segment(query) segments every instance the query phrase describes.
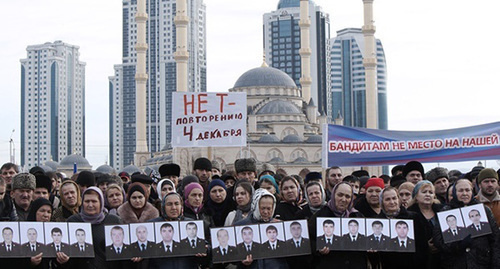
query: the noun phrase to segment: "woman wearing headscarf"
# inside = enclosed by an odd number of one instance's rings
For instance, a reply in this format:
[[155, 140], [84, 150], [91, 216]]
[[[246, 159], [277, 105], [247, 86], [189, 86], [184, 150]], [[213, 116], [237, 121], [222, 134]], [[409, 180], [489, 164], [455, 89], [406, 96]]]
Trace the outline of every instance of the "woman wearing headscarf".
[[307, 203], [302, 210], [298, 211], [295, 218], [298, 219], [308, 219], [317, 212], [324, 206], [326, 205], [326, 196], [325, 191], [321, 184], [316, 181], [312, 181], [306, 185], [305, 190], [305, 196]]
[[70, 216], [75, 215], [79, 213], [79, 209], [81, 205], [81, 198], [80, 189], [76, 182], [69, 180], [66, 181], [61, 184], [59, 193], [60, 192], [61, 197], [60, 198], [62, 206], [55, 210], [52, 217], [52, 221], [59, 222], [65, 222]]
[[72, 259], [71, 268], [107, 268], [120, 269], [129, 268], [131, 262], [127, 261], [106, 261], [105, 244], [105, 225], [123, 224], [122, 220], [118, 216], [111, 214], [107, 214], [107, 211], [104, 207], [104, 197], [101, 190], [96, 187], [89, 187], [82, 193], [82, 206], [79, 214], [71, 216], [67, 221], [70, 222], [83, 222], [90, 223], [92, 227], [92, 238], [93, 240], [95, 257], [91, 259]]
[[160, 180], [156, 186], [156, 192], [158, 196], [158, 199], [155, 199], [153, 203], [152, 203], [159, 212], [161, 212], [161, 208], [162, 200], [165, 195], [170, 192], [176, 192], [175, 185], [170, 179], [165, 178], [165, 179]]
[[[246, 225], [276, 222], [277, 220], [273, 218], [276, 205], [276, 197], [264, 189], [257, 189], [254, 193], [251, 205], [251, 214], [246, 218], [235, 223], [235, 225]], [[253, 260], [252, 255], [247, 255], [245, 259], [240, 263], [237, 264], [238, 268], [242, 268], [263, 269], [268, 268], [287, 269], [289, 268], [285, 258], [272, 258]]]
[[117, 184], [110, 184], [107, 188], [105, 194], [105, 203], [104, 205], [106, 209], [107, 209], [109, 214], [118, 215], [117, 210], [125, 201], [126, 196], [125, 192], [123, 188]]
[[[469, 235], [460, 241], [449, 243], [444, 243], [441, 227], [438, 222], [434, 230], [434, 241], [436, 246], [441, 252], [441, 260], [442, 268], [466, 269], [471, 268], [497, 268], [500, 263], [500, 252], [499, 231], [494, 217], [490, 209], [483, 205], [485, 210], [489, 225], [493, 233], [473, 238]], [[461, 179], [456, 182], [452, 188], [452, 199], [449, 204], [442, 209], [444, 211], [474, 205], [480, 203], [473, 197], [473, 185], [468, 179]]]
[[129, 185], [127, 196], [127, 202], [126, 202], [118, 208], [117, 212], [124, 222], [125, 223], [139, 223], [144, 222], [151, 219], [157, 218], [159, 214], [158, 210], [152, 205], [148, 202], [149, 196], [145, 186], [142, 183], [136, 182]]
[[249, 182], [243, 181], [239, 181], [234, 187], [234, 193], [233, 197], [237, 205], [237, 209], [230, 212], [226, 218], [224, 226], [231, 226], [235, 223], [246, 218], [250, 212], [252, 199], [254, 191], [253, 186]]
[[[311, 217], [308, 224], [311, 241], [311, 248], [316, 250], [317, 231], [316, 229], [318, 217], [351, 218], [358, 218], [364, 216], [353, 207], [354, 194], [352, 188], [347, 182], [341, 182], [332, 189], [331, 198], [327, 204]], [[326, 247], [316, 252], [314, 256], [314, 268], [354, 268], [358, 269], [367, 268], [367, 260], [366, 253], [354, 251], [331, 251]]]
[[274, 176], [272, 175], [265, 175], [259, 178], [259, 185], [261, 189], [265, 189], [267, 190], [276, 197], [277, 200], [279, 200], [279, 187]]
[[199, 183], [193, 182], [185, 186], [184, 193], [184, 216], [191, 219], [196, 220], [203, 220], [205, 229], [205, 234], [208, 235], [210, 234], [210, 227], [214, 227], [213, 221], [211, 217], [205, 213], [204, 208], [203, 199], [204, 201], [204, 189]]
[[[205, 253], [198, 253], [195, 259], [192, 257], [159, 258], [149, 259], [149, 269], [168, 269], [172, 268], [185, 269], [183, 268], [190, 269], [190, 268], [195, 269], [199, 268], [200, 263], [203, 266], [208, 265], [207, 254]], [[183, 214], [183, 202], [182, 198], [179, 193], [173, 192], [168, 192], [162, 199], [162, 205], [161, 216], [150, 220], [150, 222], [176, 221], [193, 220], [189, 218], [186, 218]]]
[[285, 176], [280, 183], [280, 194], [282, 198], [276, 207], [275, 217], [279, 219], [284, 221], [296, 219], [295, 218], [296, 213], [302, 209], [299, 205], [300, 199], [300, 187], [298, 181], [294, 178], [289, 176]]
[[[43, 269], [56, 268], [66, 268], [68, 264], [69, 259], [69, 253], [59, 252], [55, 253], [57, 258], [43, 258], [44, 254], [43, 251], [47, 252], [47, 249], [43, 249], [41, 253], [37, 255], [30, 258], [29, 263], [24, 267], [31, 268]], [[49, 222], [52, 216], [52, 203], [48, 200], [44, 198], [39, 198], [32, 202], [27, 218], [27, 221], [42, 222]], [[23, 262], [20, 261], [16, 266], [19, 267]]]
[[412, 199], [409, 203], [408, 211], [415, 212], [420, 216], [420, 220], [425, 220], [422, 224], [422, 228], [424, 232], [425, 240], [419, 240], [417, 243], [421, 244], [420, 248], [424, 249], [423, 258], [418, 260], [420, 265], [419, 268], [440, 268], [440, 254], [433, 242], [433, 231], [438, 222], [437, 212], [441, 211], [444, 205], [440, 204], [439, 200], [436, 199], [434, 184], [426, 179], [417, 183], [412, 193]]
[[210, 183], [208, 187], [209, 198], [206, 203], [204, 209], [207, 215], [211, 216], [213, 220], [215, 227], [223, 227], [226, 218], [229, 213], [235, 208], [233, 199], [227, 195], [227, 190], [223, 181], [219, 179], [213, 179]]

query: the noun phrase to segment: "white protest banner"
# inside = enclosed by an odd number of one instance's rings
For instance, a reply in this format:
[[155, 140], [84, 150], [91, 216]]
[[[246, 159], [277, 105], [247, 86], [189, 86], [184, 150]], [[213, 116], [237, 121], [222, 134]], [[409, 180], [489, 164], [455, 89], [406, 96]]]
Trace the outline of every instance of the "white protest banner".
[[246, 93], [205, 93], [183, 92], [173, 92], [172, 119], [172, 147], [237, 147], [246, 146], [246, 124], [247, 112]]

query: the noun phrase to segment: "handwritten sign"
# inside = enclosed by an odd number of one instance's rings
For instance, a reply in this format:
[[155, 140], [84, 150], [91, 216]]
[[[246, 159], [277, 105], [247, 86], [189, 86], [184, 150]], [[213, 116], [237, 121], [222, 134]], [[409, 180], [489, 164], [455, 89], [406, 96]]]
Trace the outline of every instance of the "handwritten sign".
[[246, 124], [247, 114], [246, 93], [204, 93], [182, 92], [173, 92], [172, 125], [172, 147], [217, 147], [246, 146]]

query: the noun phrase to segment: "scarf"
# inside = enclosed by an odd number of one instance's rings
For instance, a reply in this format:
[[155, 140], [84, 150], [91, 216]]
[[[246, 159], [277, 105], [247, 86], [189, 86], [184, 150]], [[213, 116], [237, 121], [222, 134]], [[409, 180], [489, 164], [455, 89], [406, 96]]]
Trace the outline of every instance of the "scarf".
[[163, 198], [161, 194], [162, 187], [166, 184], [172, 186], [173, 190], [173, 192], [176, 192], [175, 186], [173, 182], [169, 179], [162, 179], [157, 185], [157, 193], [160, 200], [164, 199]]
[[[305, 189], [305, 197], [306, 201], [309, 206], [310, 210], [313, 214], [319, 211], [322, 207], [326, 205], [326, 196], [325, 191], [322, 185], [317, 182], [312, 182], [308, 184], [307, 185]], [[321, 192], [322, 198], [321, 204], [317, 207], [314, 207], [312, 206], [309, 198], [307, 192], [308, 187], [312, 187], [310, 186], [319, 186]]]
[[465, 206], [477, 204], [478, 202], [474, 196], [471, 197], [471, 199], [468, 204], [466, 204], [463, 202], [458, 200], [457, 192], [456, 189], [456, 185], [458, 182], [458, 181], [453, 184], [452, 191], [452, 199], [449, 203], [449, 205], [453, 208], [460, 208]]
[[184, 202], [185, 206], [189, 208], [196, 214], [200, 213], [203, 208], [203, 202], [199, 207], [195, 208], [189, 203], [189, 199], [188, 198], [190, 193], [195, 189], [200, 189], [204, 194], [204, 190], [203, 188], [199, 183], [193, 182], [194, 183], [189, 183], [185, 188], [184, 193], [184, 197], [185, 201]]
[[79, 186], [75, 182], [71, 180], [66, 180], [60, 187], [60, 192], [65, 185], [71, 185], [75, 186], [76, 190], [76, 196], [77, 202], [75, 206], [73, 207], [69, 206], [66, 202], [62, 194], [61, 192], [61, 202], [62, 206], [68, 210], [72, 215], [74, 214], [78, 214], [78, 210], [82, 203], [81, 195]]
[[161, 204], [161, 214], [164, 219], [173, 221], [180, 220], [183, 218], [183, 209], [181, 206], [181, 211], [178, 218], [174, 219], [169, 217], [165, 209], [166, 201], [167, 197], [174, 195], [178, 197], [182, 206], [182, 200], [183, 202], [181, 195], [175, 192], [169, 192], [171, 193], [167, 193], [163, 198]]
[[[336, 217], [349, 217], [351, 213], [357, 212], [353, 207], [353, 201], [354, 199], [353, 194], [354, 196], [353, 191], [349, 184], [345, 182], [340, 182], [339, 184], [335, 185], [335, 186], [332, 190], [332, 192], [330, 200], [327, 205], [332, 212], [333, 212]], [[351, 191], [351, 200], [348, 205], [347, 209], [344, 211], [339, 211], [335, 203], [335, 196], [339, 186], [344, 185], [344, 184], [350, 187]]]
[[39, 198], [32, 202], [32, 203], [29, 210], [27, 218], [27, 221], [36, 221], [36, 214], [37, 212], [42, 206], [47, 205], [52, 209], [52, 205], [50, 201], [44, 198]]
[[276, 205], [276, 199], [274, 195], [273, 195], [268, 191], [264, 189], [257, 189], [254, 194], [251, 205], [251, 210], [253, 218], [259, 222], [263, 222], [259, 209], [259, 203], [262, 198], [266, 196], [272, 197], [274, 203], [273, 204], [273, 210], [272, 214], [274, 217], [274, 212]]
[[90, 192], [94, 192], [97, 193], [100, 201], [100, 213], [93, 215], [89, 215], [84, 211], [83, 207], [81, 208], [80, 215], [83, 221], [88, 223], [95, 224], [99, 224], [103, 222], [105, 217], [104, 200], [102, 192], [99, 188], [98, 188], [94, 186], [88, 188], [83, 192], [82, 197], [83, 197]]
[[216, 186], [222, 187], [226, 193], [226, 197], [221, 203], [217, 203], [209, 197], [205, 208], [212, 217], [214, 221], [216, 227], [224, 226], [224, 222], [231, 207], [232, 198], [227, 195], [227, 191], [223, 181], [219, 179], [214, 179], [209, 185], [209, 193]]
[[[139, 219], [145, 209], [148, 202], [149, 196], [147, 193], [146, 188], [142, 183], [136, 182], [129, 185], [129, 186], [127, 194], [127, 200], [132, 210], [137, 217]], [[131, 203], [130, 200], [131, 197], [134, 192], [138, 192], [142, 194], [145, 198], [145, 202], [143, 206], [140, 208], [134, 208]]]

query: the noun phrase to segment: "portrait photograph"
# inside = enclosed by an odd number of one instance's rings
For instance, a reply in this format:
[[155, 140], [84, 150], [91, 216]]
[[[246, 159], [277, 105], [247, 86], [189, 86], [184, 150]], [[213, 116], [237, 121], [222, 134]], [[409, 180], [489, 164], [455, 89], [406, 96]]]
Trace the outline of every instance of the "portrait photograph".
[[275, 223], [259, 224], [260, 233], [262, 245], [262, 249], [261, 249], [263, 257], [266, 258], [282, 257], [287, 255], [287, 248], [285, 242], [283, 222], [277, 222]]
[[199, 253], [204, 254], [202, 253], [207, 253], [207, 249], [206, 245], [204, 231], [204, 225], [202, 220], [195, 221], [179, 221], [180, 235], [180, 243], [181, 247], [185, 252], [186, 255], [195, 255]]
[[449, 243], [459, 241], [465, 238], [469, 233], [464, 224], [463, 217], [461, 213], [460, 209], [454, 209], [437, 213], [438, 219], [440, 225], [444, 243]]
[[464, 225], [471, 236], [473, 238], [481, 236], [492, 233], [491, 228], [488, 222], [488, 220], [484, 206], [482, 203], [466, 207], [460, 208], [464, 221]]
[[19, 226], [19, 222], [0, 222], [0, 230], [2, 234], [0, 245], [0, 257], [23, 257], [21, 249], [20, 235]]
[[401, 252], [415, 252], [415, 247], [414, 226], [413, 220], [401, 219], [390, 219], [391, 235], [391, 242], [388, 251]]
[[44, 222], [45, 244], [45, 250], [43, 256], [46, 257], [53, 258], [57, 257], [55, 253], [62, 252], [66, 254], [66, 255], [70, 256], [70, 249], [69, 240], [68, 225], [67, 223], [57, 222]]
[[180, 256], [184, 255], [184, 252], [180, 246], [180, 241], [179, 222], [154, 222], [155, 240], [155, 251], [151, 254], [155, 257], [171, 257]]
[[256, 260], [262, 258], [261, 244], [260, 239], [260, 231], [258, 225], [246, 225], [244, 226], [235, 226], [236, 234], [236, 244], [237, 252], [239, 256], [239, 260], [244, 260], [248, 255], [252, 255], [252, 259]]
[[342, 218], [342, 236], [341, 240], [342, 246], [342, 250], [353, 250], [366, 251], [366, 238], [365, 219], [359, 218]]
[[367, 250], [387, 251], [390, 245], [391, 234], [390, 233], [390, 223], [388, 219], [366, 219], [366, 236], [367, 234], [366, 242], [367, 246], [366, 247]]
[[340, 218], [332, 218], [318, 217], [316, 227], [317, 232], [316, 243], [316, 249], [320, 250], [326, 247], [331, 250], [337, 250], [341, 249], [341, 241], [342, 235], [341, 224], [342, 222]]
[[68, 223], [69, 236], [70, 252], [70, 257], [80, 258], [83, 257], [94, 257], [94, 252], [91, 223]]
[[213, 263], [219, 263], [240, 261], [236, 249], [235, 231], [234, 227], [224, 227], [222, 228], [212, 228], [210, 229], [212, 245], [212, 249]]
[[21, 251], [24, 257], [34, 257], [40, 253], [45, 252], [45, 242], [44, 237], [45, 239], [44, 231], [43, 222], [19, 222], [20, 231]]
[[129, 224], [130, 230], [130, 247], [133, 257], [146, 258], [154, 257], [155, 247], [156, 243], [155, 242], [155, 234], [154, 223], [135, 223]]
[[283, 222], [285, 238], [285, 245], [287, 248], [285, 254], [289, 256], [294, 256], [307, 255], [311, 254], [311, 250], [308, 226], [307, 220], [303, 219], [302, 220], [288, 221]]
[[106, 254], [106, 258], [108, 261], [119, 260], [127, 260], [133, 258], [130, 246], [130, 240], [129, 225], [105, 225], [105, 238]]

